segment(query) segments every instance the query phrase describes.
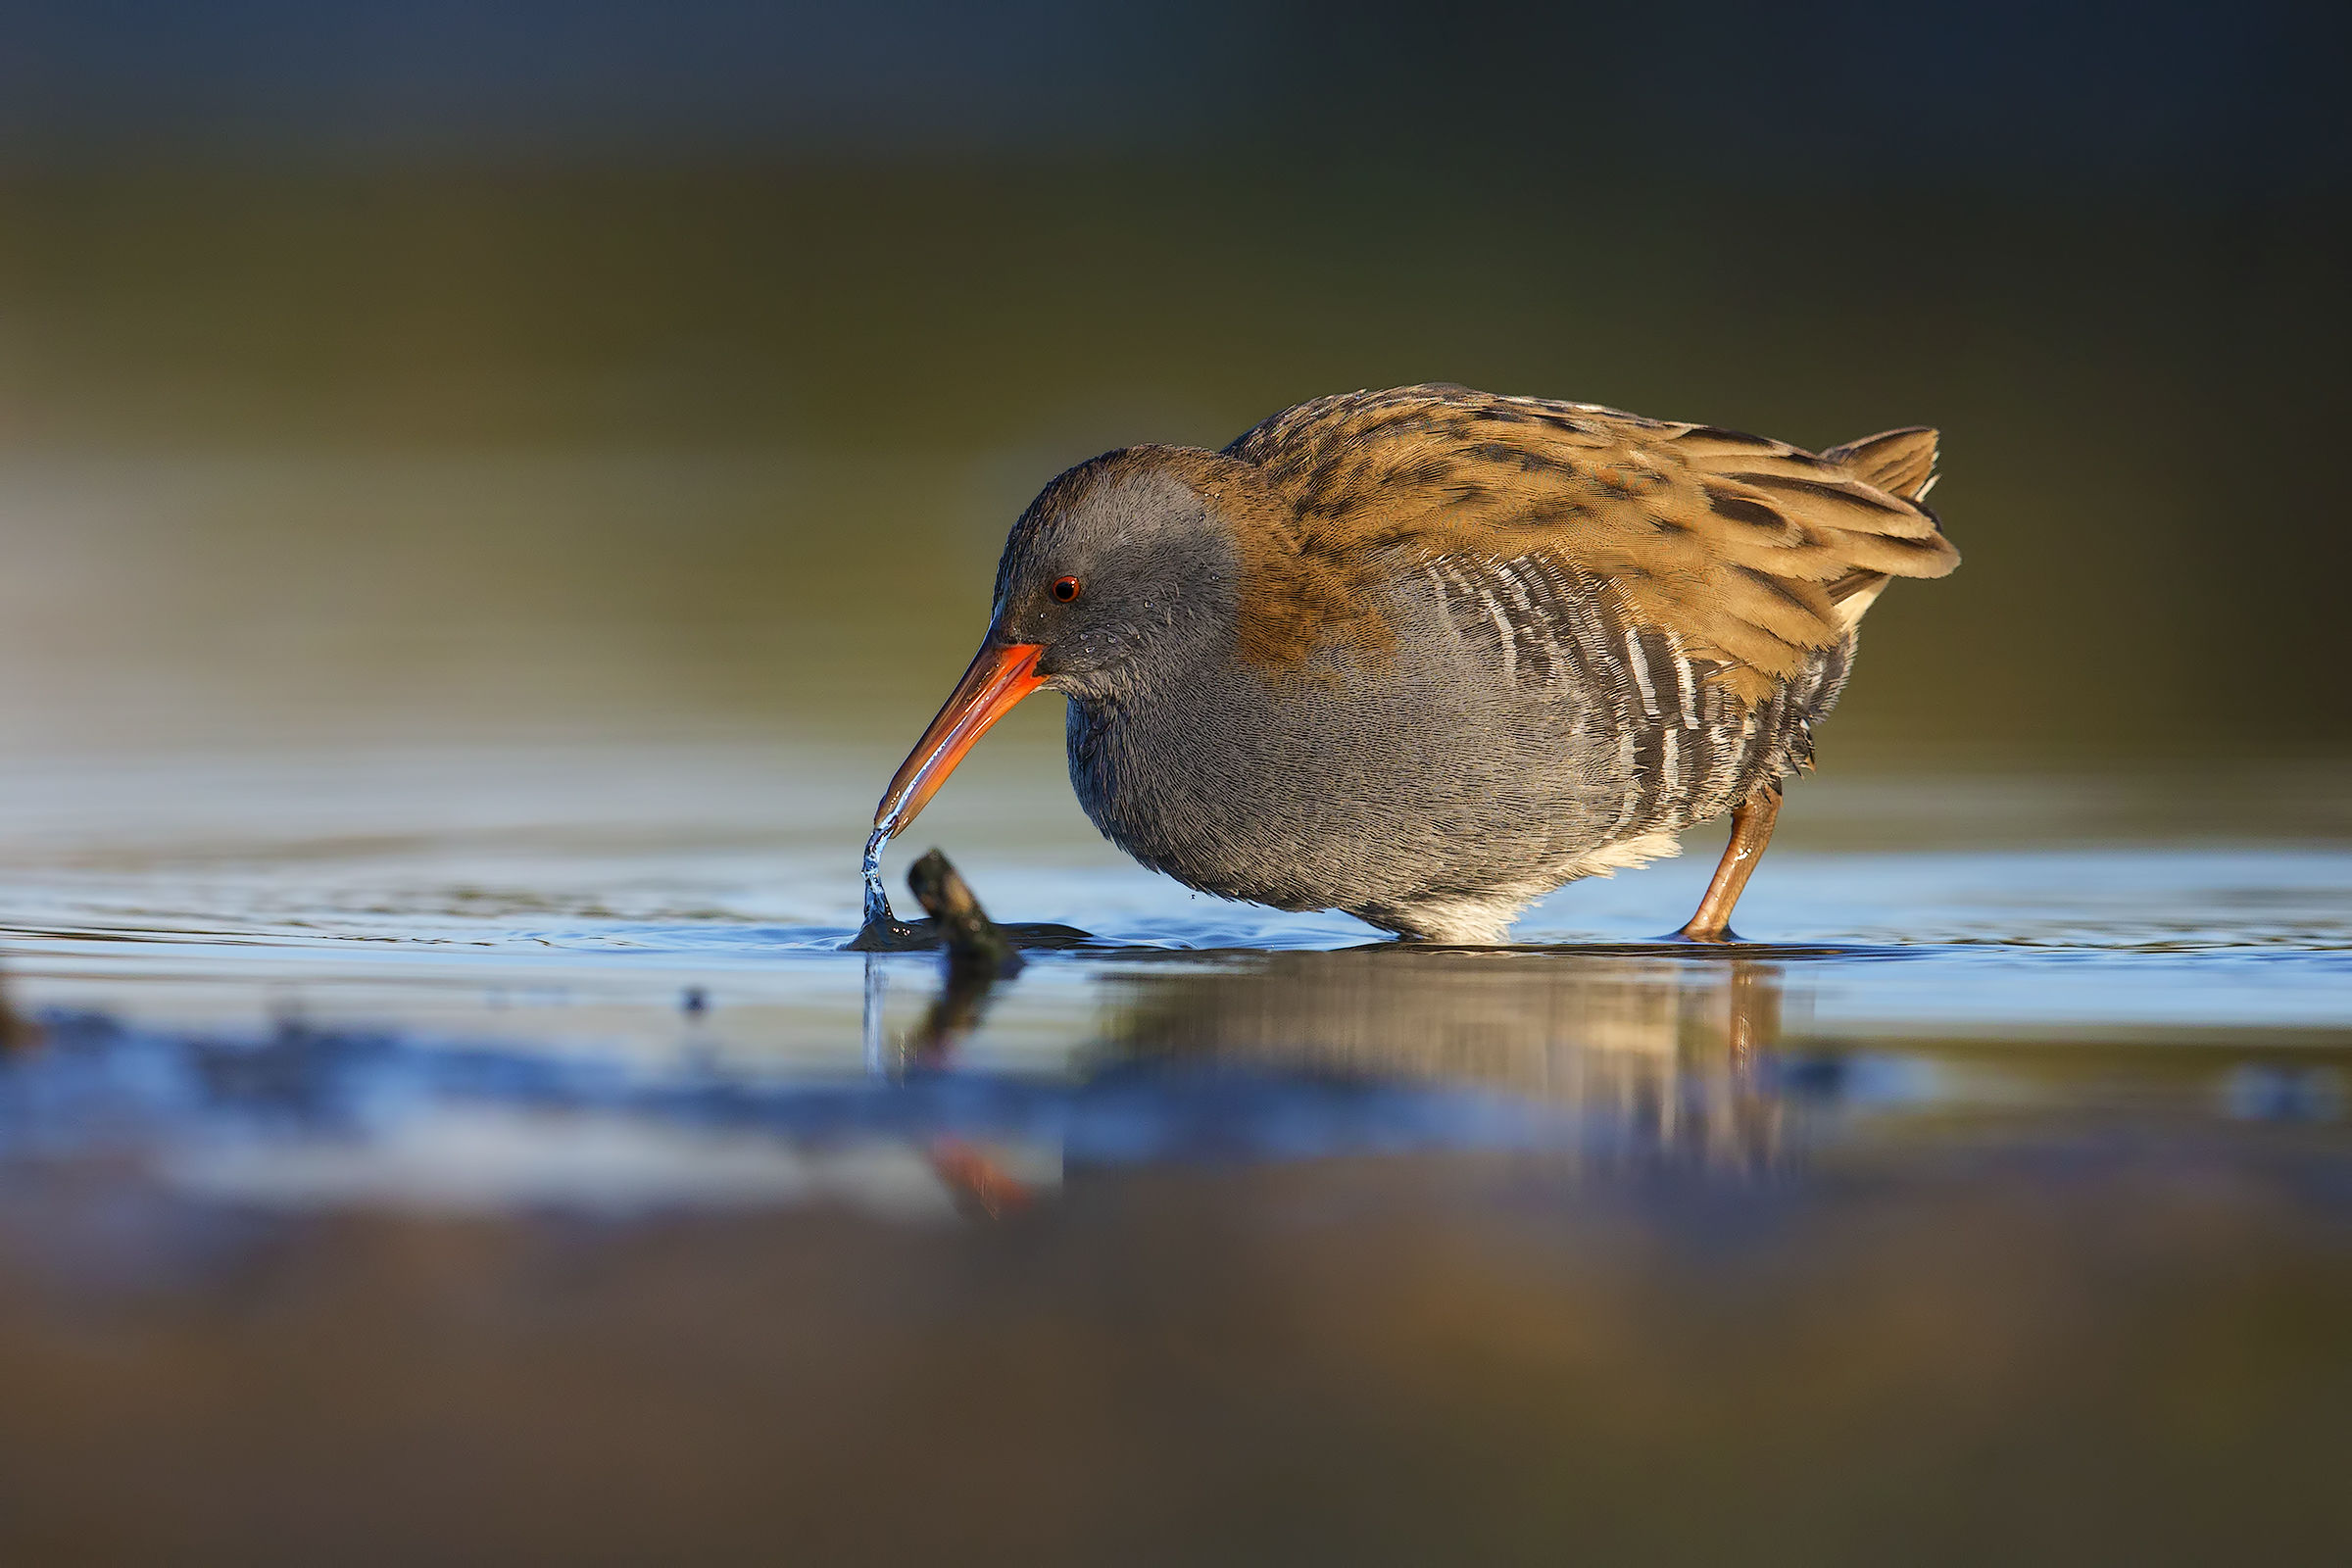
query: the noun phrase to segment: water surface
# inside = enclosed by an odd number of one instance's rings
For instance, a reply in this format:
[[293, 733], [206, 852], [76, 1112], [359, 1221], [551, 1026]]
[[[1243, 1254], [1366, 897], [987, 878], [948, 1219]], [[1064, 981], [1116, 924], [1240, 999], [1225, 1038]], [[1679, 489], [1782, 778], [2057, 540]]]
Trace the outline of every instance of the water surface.
[[[1713, 854], [1562, 891], [1530, 912], [1509, 951], [1410, 950], [1337, 915], [1286, 915], [1198, 899], [1108, 855], [1017, 742], [925, 817], [1003, 918], [1068, 920], [1096, 935], [982, 994], [949, 994], [933, 956], [853, 956], [859, 821], [888, 753], [695, 745], [56, 758], [9, 774], [8, 1052], [0, 1066], [0, 1364], [18, 1395], [0, 1425], [12, 1542], [96, 1541], [126, 1553], [250, 1547], [253, 1517], [283, 1518], [268, 1555], [305, 1561], [362, 1535], [395, 1558], [430, 1548], [432, 1516], [462, 1509], [483, 1550], [771, 1558], [784, 1537], [881, 1561], [928, 1550], [1055, 1561], [1554, 1559], [1567, 1539], [1593, 1549], [1833, 1560], [2073, 1558], [2085, 1539], [2149, 1561], [2296, 1555], [2352, 1542], [2335, 1462], [2352, 1433], [2352, 863], [2324, 786], [2181, 797], [2143, 777], [1844, 782], [1802, 788], [1724, 951], [1658, 944], [1698, 893]], [[120, 1480], [151, 1499], [134, 1515], [102, 1504]]]

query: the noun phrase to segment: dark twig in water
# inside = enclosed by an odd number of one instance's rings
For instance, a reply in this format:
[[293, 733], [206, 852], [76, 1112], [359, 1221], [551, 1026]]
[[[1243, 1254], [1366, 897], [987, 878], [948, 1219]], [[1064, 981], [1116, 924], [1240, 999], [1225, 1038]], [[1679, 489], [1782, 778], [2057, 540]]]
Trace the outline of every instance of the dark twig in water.
[[[947, 944], [953, 952], [955, 940], [936, 917], [909, 922], [898, 919], [880, 890], [878, 866], [879, 842], [867, 845], [868, 879], [864, 920], [858, 934], [844, 946], [843, 952], [895, 953], [925, 951]], [[1005, 951], [1032, 949], [1067, 950], [1088, 944], [1094, 940], [1085, 930], [1056, 923], [1019, 923], [999, 927], [980, 914], [980, 921]], [[924, 859], [936, 858], [976, 914], [979, 906], [951, 865], [934, 849]], [[915, 880], [926, 874], [921, 863], [909, 873], [909, 882], [927, 909], [935, 907]], [[1007, 975], [1017, 968], [1017, 961], [1001, 971]]]
[[966, 883], [940, 851], [934, 848], [917, 860], [908, 873], [908, 886], [927, 913], [935, 920], [946, 945], [952, 974], [960, 970], [983, 971], [991, 978], [1007, 977], [1018, 972], [1023, 960], [1007, 937], [991, 921]]

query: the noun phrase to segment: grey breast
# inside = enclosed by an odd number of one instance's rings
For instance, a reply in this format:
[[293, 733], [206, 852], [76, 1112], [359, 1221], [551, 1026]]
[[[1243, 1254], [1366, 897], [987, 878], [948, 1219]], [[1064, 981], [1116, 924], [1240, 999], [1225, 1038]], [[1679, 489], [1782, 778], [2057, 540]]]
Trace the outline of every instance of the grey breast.
[[1391, 585], [1395, 645], [1378, 652], [1334, 645], [1299, 670], [1270, 673], [1220, 659], [1126, 699], [1071, 702], [1067, 731], [1073, 788], [1099, 829], [1142, 862], [1205, 892], [1295, 909], [1397, 907], [1481, 896], [1535, 880], [1565, 881], [1595, 851], [1717, 815], [1810, 752], [1806, 729], [1842, 684], [1844, 649], [1823, 658], [1793, 689], [1750, 710], [1729, 698], [1663, 629], [1633, 626], [1601, 584], [1543, 556], [1504, 561], [1456, 557], [1400, 570]]

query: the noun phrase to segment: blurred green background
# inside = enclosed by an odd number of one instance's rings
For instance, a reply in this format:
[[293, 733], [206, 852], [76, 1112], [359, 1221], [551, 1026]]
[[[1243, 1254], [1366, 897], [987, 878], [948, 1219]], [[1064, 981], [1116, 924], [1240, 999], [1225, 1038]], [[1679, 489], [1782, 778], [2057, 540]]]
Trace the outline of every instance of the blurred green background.
[[[2332, 458], [2346, 418], [2348, 153], [2329, 74], [2344, 24], [2296, 7], [1680, 8], [1673, 19], [1568, 10], [1449, 17], [1382, 9], [886, 5], [854, 14], [738, 6], [33, 6], [0, 20], [0, 701], [14, 748], [746, 734], [875, 746], [912, 735], [970, 652], [1004, 528], [1054, 471], [1106, 447], [1145, 439], [1215, 446], [1285, 404], [1329, 391], [1432, 378], [1605, 403], [1824, 445], [1892, 424], [1934, 422], [1946, 438], [1939, 509], [1967, 560], [1956, 577], [1889, 594], [1825, 759], [1882, 769], [2327, 760], [2352, 751], [2334, 646], [2350, 546]], [[1059, 716], [1036, 708], [1015, 731], [1047, 747]]]

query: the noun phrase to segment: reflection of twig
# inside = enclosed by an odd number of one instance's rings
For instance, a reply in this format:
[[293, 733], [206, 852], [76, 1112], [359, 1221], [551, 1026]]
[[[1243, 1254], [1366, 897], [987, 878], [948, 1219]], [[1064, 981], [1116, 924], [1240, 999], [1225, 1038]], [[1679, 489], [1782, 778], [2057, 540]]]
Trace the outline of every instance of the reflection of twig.
[[4, 980], [0, 980], [0, 1057], [35, 1050], [42, 1042], [44, 1033], [39, 1024], [22, 1013], [15, 1007], [8, 994]]
[[941, 993], [930, 1008], [914, 1042], [914, 1054], [926, 1065], [937, 1065], [953, 1049], [956, 1042], [976, 1027], [995, 982], [1017, 973], [1024, 962], [1002, 931], [989, 918], [970, 889], [940, 851], [928, 851], [909, 870], [908, 887], [934, 920], [946, 948], [946, 975]]
[[933, 1001], [912, 1040], [909, 1053], [919, 1065], [931, 1067], [943, 1066], [958, 1042], [978, 1025], [995, 979], [987, 974], [975, 976], [951, 965], [939, 996]]
[[[926, 912], [931, 915], [946, 945], [946, 971], [942, 991], [929, 1009], [914, 1043], [913, 1054], [922, 1065], [939, 1066], [951, 1054], [957, 1041], [976, 1027], [996, 981], [1016, 974], [1024, 963], [1008, 939], [989, 918], [970, 889], [939, 850], [927, 852], [910, 869], [907, 883]], [[936, 1174], [980, 1213], [994, 1220], [1030, 1203], [1032, 1196], [1024, 1184], [1004, 1171], [984, 1150], [952, 1136], [935, 1139], [927, 1155]]]

